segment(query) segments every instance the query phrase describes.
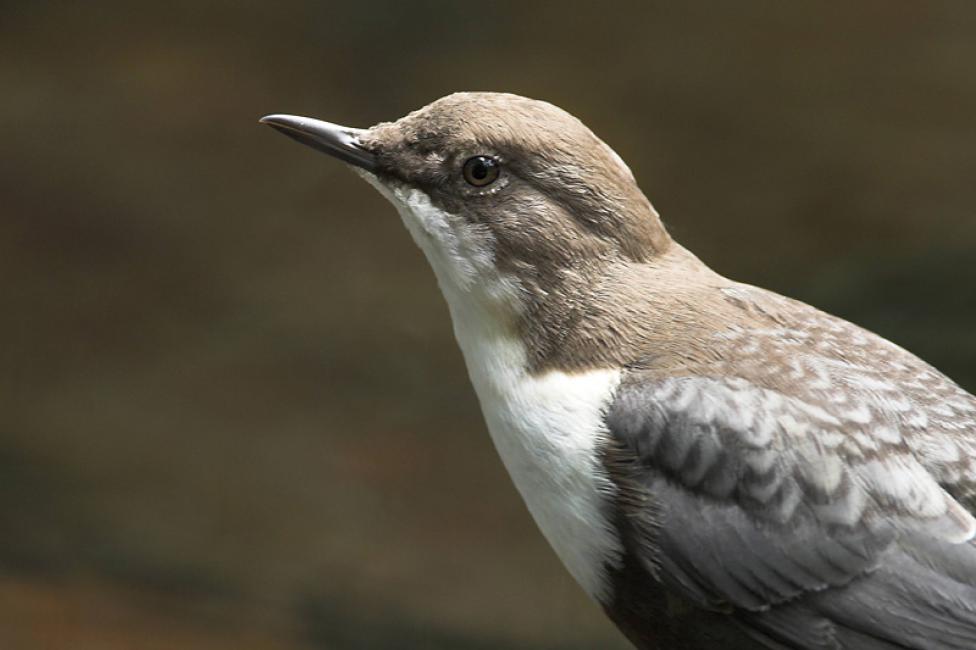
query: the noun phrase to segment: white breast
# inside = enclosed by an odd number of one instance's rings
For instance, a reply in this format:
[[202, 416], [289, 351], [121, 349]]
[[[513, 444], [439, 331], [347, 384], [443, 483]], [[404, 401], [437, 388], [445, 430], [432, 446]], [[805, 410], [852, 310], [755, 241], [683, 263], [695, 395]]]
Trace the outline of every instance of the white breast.
[[503, 462], [540, 529], [569, 571], [591, 597], [606, 603], [609, 587], [604, 576], [606, 564], [617, 565], [621, 552], [620, 542], [606, 517], [615, 488], [606, 476], [599, 457], [598, 444], [606, 434], [603, 413], [619, 382], [619, 370], [599, 370], [573, 374], [554, 371], [535, 377], [525, 373], [525, 355], [519, 343], [486, 337], [476, 329], [469, 329], [455, 319], [455, 330], [466, 359], [471, 379], [479, 398], [488, 428]]
[[360, 172], [398, 208], [405, 225], [430, 262], [450, 308], [456, 337], [462, 350], [492, 438], [506, 468], [539, 527], [571, 574], [591, 597], [606, 602], [609, 586], [604, 576], [606, 564], [617, 565], [623, 550], [606, 516], [615, 488], [604, 472], [598, 448], [607, 433], [602, 417], [619, 383], [620, 370], [611, 369], [572, 373], [553, 371], [540, 375], [529, 374], [525, 347], [507, 323], [518, 294], [517, 288], [497, 273], [484, 231], [436, 208], [422, 191], [381, 184], [374, 175]]

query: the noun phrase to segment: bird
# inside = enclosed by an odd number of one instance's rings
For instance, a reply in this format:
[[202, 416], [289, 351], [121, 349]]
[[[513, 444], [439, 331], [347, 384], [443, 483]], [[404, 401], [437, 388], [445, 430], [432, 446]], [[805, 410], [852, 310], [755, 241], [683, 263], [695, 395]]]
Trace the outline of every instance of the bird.
[[914, 354], [859, 326], [777, 293], [725, 278], [673, 240], [622, 158], [578, 119], [552, 104], [507, 93], [464, 92], [448, 95], [399, 119], [362, 130], [289, 114], [267, 115], [260, 122], [346, 163], [394, 205], [406, 228], [429, 262], [450, 312], [454, 333], [496, 450], [535, 522], [570, 574], [636, 648], [643, 650], [751, 649], [840, 650], [973, 650], [976, 638], [976, 398]]

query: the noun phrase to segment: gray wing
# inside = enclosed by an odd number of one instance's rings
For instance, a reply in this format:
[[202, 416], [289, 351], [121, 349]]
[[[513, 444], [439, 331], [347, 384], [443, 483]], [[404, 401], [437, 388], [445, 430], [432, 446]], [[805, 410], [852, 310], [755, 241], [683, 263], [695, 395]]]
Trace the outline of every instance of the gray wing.
[[[850, 325], [810, 309], [812, 315], [825, 320], [820, 332], [801, 329], [723, 332], [712, 351], [712, 367], [697, 364], [688, 374], [635, 370], [626, 376], [606, 418], [610, 436], [605, 460], [626, 516], [618, 523], [628, 551], [657, 582], [704, 609], [727, 612], [771, 648], [976, 648], [976, 547], [971, 543], [976, 523], [962, 502], [971, 507], [972, 435], [964, 435], [973, 398], [905, 351]], [[851, 347], [848, 337], [866, 337], [863, 345]], [[720, 349], [722, 345], [744, 345], [747, 349]]]
[[734, 324], [714, 334], [714, 340], [708, 342], [712, 359], [694, 369], [699, 373], [742, 377], [754, 384], [792, 396], [831, 413], [842, 422], [845, 452], [853, 456], [871, 455], [879, 440], [899, 444], [908, 449], [940, 484], [970, 511], [976, 511], [976, 398], [927, 363], [902, 348], [870, 332], [804, 304], [754, 287], [739, 284], [721, 289], [728, 302], [738, 308], [748, 325]]

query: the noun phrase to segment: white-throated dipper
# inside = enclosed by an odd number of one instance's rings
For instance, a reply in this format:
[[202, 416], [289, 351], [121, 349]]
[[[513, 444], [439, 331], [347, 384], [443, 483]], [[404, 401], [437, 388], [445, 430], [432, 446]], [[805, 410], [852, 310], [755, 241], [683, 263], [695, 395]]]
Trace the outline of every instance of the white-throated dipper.
[[551, 104], [502, 93], [457, 93], [399, 119], [363, 130], [290, 115], [269, 115], [261, 122], [348, 163], [393, 203], [435, 272], [491, 436], [511, 477], [541, 530], [571, 574], [637, 647], [645, 650], [740, 649], [749, 648], [974, 650], [976, 641], [976, 398], [911, 353], [864, 329], [789, 298], [721, 277], [672, 240], [621, 158], [577, 119]]

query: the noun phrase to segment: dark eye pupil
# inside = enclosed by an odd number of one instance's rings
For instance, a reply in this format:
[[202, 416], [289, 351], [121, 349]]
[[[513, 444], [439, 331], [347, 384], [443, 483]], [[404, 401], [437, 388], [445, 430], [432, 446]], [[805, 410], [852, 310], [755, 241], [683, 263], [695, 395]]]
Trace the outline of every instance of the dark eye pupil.
[[483, 187], [495, 181], [499, 175], [499, 168], [497, 160], [494, 157], [482, 155], [470, 158], [464, 163], [463, 170], [463, 174], [468, 183], [478, 187]]

